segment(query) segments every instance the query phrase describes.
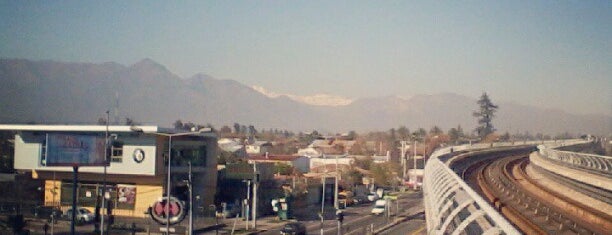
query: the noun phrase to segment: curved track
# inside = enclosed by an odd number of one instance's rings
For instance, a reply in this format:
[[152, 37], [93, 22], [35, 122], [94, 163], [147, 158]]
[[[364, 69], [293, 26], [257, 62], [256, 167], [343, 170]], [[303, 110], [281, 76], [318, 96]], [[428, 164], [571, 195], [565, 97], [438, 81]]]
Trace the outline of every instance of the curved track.
[[463, 172], [464, 179], [479, 187], [483, 196], [489, 200], [491, 204], [518, 228], [526, 234], [608, 234], [612, 229], [612, 218], [608, 215], [595, 210], [576, 201], [542, 187], [525, 173], [525, 167], [529, 162], [528, 155], [521, 154], [505, 157], [492, 161], [480, 162], [469, 167]]

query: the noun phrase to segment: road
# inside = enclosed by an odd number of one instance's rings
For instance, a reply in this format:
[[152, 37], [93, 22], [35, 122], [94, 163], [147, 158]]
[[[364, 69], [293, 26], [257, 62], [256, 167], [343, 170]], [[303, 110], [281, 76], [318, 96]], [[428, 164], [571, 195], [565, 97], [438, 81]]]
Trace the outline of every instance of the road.
[[404, 222], [398, 224], [378, 234], [385, 235], [423, 235], [427, 234], [426, 228], [425, 219], [423, 214], [419, 214], [414, 218], [412, 218]]
[[[349, 235], [354, 235], [365, 234], [373, 228], [375, 231], [392, 222], [401, 217], [397, 216], [398, 208], [400, 216], [411, 212], [411, 208], [422, 207], [422, 193], [412, 193], [400, 196], [398, 200], [399, 204], [391, 203], [390, 216], [382, 215], [371, 215], [372, 203], [364, 204], [347, 208], [344, 213], [345, 214], [344, 221], [342, 225], [342, 234]], [[405, 234], [410, 231], [416, 231], [425, 224], [423, 219], [419, 217], [418, 218], [392, 227], [399, 227], [393, 230], [389, 229], [390, 234]], [[338, 234], [338, 229], [337, 221], [333, 219], [326, 219], [323, 225], [323, 234], [328, 235], [334, 235]], [[321, 234], [321, 225], [320, 221], [300, 221], [306, 225], [308, 234]], [[271, 230], [259, 233], [263, 235], [276, 235], [280, 234], [280, 228], [276, 228]]]

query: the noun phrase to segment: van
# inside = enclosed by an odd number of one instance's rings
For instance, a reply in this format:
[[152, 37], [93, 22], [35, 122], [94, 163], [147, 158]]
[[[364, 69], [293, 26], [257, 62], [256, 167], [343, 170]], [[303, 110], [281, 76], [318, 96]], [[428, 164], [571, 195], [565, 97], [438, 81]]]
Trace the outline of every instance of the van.
[[374, 206], [371, 211], [371, 213], [375, 215], [379, 215], [385, 212], [386, 208], [386, 200], [382, 199], [380, 199], [376, 201]]

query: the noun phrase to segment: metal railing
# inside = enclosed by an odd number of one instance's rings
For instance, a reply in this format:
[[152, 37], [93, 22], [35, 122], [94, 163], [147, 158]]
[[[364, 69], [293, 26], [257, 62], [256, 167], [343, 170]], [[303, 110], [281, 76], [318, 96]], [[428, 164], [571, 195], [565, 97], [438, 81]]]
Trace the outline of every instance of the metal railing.
[[592, 154], [579, 153], [575, 152], [563, 151], [552, 149], [545, 146], [538, 146], [540, 156], [549, 159], [553, 161], [562, 163], [573, 167], [582, 169], [588, 171], [592, 171], [601, 173], [607, 175], [612, 175], [612, 157]]
[[465, 182], [449, 167], [450, 163], [441, 161], [439, 157], [461, 151], [475, 151], [498, 147], [529, 145], [544, 145], [553, 148], [586, 142], [582, 140], [564, 140], [562, 141], [522, 141], [468, 145], [452, 146], [439, 149], [435, 151], [425, 165], [423, 183], [424, 201], [428, 234], [519, 234], [521, 233], [484, 199]]

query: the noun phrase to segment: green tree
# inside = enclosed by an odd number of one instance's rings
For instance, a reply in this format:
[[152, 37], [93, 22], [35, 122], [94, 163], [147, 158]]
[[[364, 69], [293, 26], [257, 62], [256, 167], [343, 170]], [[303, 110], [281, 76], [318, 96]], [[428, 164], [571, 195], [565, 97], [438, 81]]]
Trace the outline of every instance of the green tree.
[[362, 169], [369, 170], [373, 164], [373, 160], [371, 156], [368, 156], [364, 158], [356, 158], [354, 163], [356, 167], [358, 167]]
[[355, 131], [351, 130], [351, 132], [350, 130], [347, 136], [347, 138], [351, 140], [355, 140], [358, 136], [358, 135]]
[[238, 123], [234, 123], [233, 128], [234, 126], [234, 133], [238, 134], [240, 133], [240, 129], [241, 125]]
[[478, 126], [475, 130], [478, 135], [483, 140], [487, 135], [491, 134], [496, 130], [493, 126], [492, 121], [498, 108], [498, 106], [492, 103], [491, 99], [489, 97], [485, 91], [477, 102], [479, 106], [479, 110], [473, 112], [473, 116], [478, 119]]
[[294, 169], [294, 167], [288, 164], [282, 163], [276, 163], [274, 167], [274, 172], [280, 175], [290, 175], [293, 173]]
[[400, 126], [397, 130], [397, 134], [398, 134], [400, 139], [403, 140], [408, 140], [410, 137], [410, 130], [405, 126]]
[[464, 137], [464, 134], [461, 126], [460, 125], [456, 128], [452, 128], [448, 131], [448, 135], [450, 140], [450, 142], [457, 144], [458, 143], [460, 139]]
[[439, 135], [443, 133], [442, 129], [437, 126], [433, 126], [430, 130], [430, 135], [434, 136]]

